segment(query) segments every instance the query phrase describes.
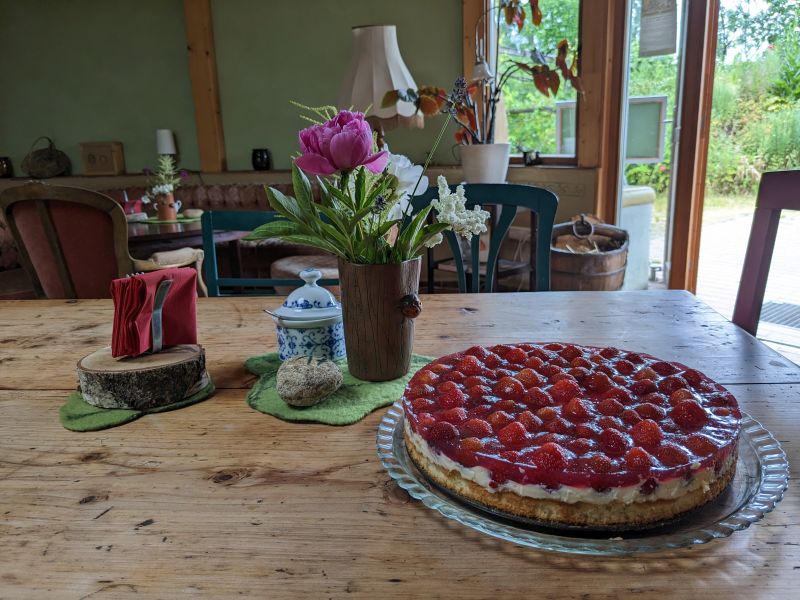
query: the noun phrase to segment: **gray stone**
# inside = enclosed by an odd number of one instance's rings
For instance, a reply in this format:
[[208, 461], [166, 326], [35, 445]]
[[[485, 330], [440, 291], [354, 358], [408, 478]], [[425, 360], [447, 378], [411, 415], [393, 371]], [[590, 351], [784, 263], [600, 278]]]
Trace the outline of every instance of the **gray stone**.
[[343, 381], [343, 375], [337, 364], [327, 359], [303, 356], [290, 359], [284, 362], [278, 370], [276, 378], [278, 395], [287, 403], [292, 406], [304, 407], [311, 406], [320, 402], [339, 388]]

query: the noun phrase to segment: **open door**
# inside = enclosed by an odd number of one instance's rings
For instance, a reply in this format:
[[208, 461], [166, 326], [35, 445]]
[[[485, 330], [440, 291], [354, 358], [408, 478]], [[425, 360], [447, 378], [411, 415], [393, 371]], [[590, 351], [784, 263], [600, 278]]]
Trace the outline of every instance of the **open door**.
[[686, 18], [681, 46], [683, 50], [678, 103], [676, 142], [674, 146], [671, 198], [670, 231], [667, 237], [666, 281], [670, 289], [686, 289], [694, 293], [697, 281], [702, 216], [711, 114], [719, 9], [719, 0], [685, 0]]

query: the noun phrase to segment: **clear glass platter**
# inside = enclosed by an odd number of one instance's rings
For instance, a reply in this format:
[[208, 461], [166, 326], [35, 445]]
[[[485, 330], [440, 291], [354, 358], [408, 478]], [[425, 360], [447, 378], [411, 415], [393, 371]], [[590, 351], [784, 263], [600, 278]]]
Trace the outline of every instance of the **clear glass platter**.
[[673, 522], [646, 530], [615, 532], [571, 528], [559, 529], [542, 526], [531, 521], [481, 508], [437, 486], [416, 468], [406, 451], [403, 435], [403, 412], [399, 401], [389, 408], [378, 428], [377, 445], [379, 458], [391, 477], [412, 497], [446, 517], [487, 535], [527, 547], [568, 553], [596, 555], [620, 555], [658, 551], [706, 543], [717, 538], [724, 538], [762, 519], [781, 500], [788, 485], [788, 464], [786, 456], [777, 440], [757, 421], [743, 413], [736, 474], [730, 486], [713, 501]]

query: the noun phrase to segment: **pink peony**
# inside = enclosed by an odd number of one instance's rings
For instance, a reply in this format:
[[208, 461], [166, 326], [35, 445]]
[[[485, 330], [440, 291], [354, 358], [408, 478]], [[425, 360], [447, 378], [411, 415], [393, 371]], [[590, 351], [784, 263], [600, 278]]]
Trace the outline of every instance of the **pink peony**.
[[332, 119], [321, 125], [315, 125], [300, 131], [299, 138], [302, 155], [295, 160], [295, 164], [305, 172], [318, 175], [331, 175], [338, 172], [349, 171], [364, 164], [372, 173], [380, 173], [387, 164], [388, 158], [386, 151], [371, 154], [373, 143], [371, 126], [366, 122], [362, 113], [342, 110]]

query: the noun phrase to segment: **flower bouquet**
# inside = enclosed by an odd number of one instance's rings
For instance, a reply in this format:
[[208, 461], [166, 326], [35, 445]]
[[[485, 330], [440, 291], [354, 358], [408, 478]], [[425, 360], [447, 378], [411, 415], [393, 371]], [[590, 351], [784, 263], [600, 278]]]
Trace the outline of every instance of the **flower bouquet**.
[[[463, 187], [452, 194], [443, 176], [439, 178], [439, 198], [415, 211], [411, 198], [428, 190], [424, 174], [431, 156], [443, 135], [447, 122], [443, 126], [426, 163], [422, 168], [412, 165], [408, 159], [377, 149], [372, 131], [362, 113], [323, 107], [314, 110], [318, 119], [299, 134], [300, 153], [293, 161], [292, 176], [295, 197], [287, 196], [272, 187], [267, 190], [270, 203], [281, 217], [258, 228], [246, 238], [252, 240], [274, 237], [320, 249], [338, 256], [345, 334], [350, 372], [361, 379], [378, 380], [394, 379], [406, 373], [409, 367], [413, 334], [413, 319], [421, 308], [417, 296], [422, 251], [441, 243], [447, 230], [468, 237], [486, 231], [487, 212], [477, 207], [467, 211]], [[451, 110], [464, 90], [462, 83], [443, 102], [443, 110]], [[307, 175], [315, 176], [319, 191], [319, 201], [315, 201], [313, 187]]]

